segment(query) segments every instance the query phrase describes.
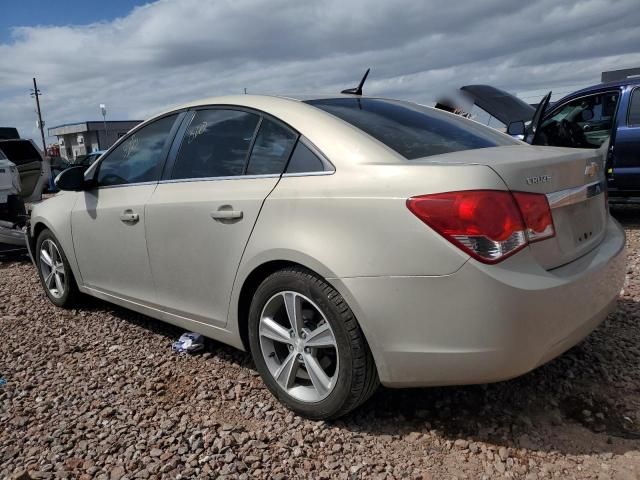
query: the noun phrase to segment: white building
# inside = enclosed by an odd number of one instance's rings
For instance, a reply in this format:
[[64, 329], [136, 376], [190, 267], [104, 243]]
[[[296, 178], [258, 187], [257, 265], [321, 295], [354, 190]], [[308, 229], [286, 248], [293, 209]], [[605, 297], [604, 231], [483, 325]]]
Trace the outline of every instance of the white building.
[[140, 120], [127, 120], [123, 121], [106, 121], [106, 130], [104, 121], [90, 121], [75, 123], [71, 123], [48, 128], [48, 135], [58, 137], [58, 142], [60, 146], [60, 156], [66, 159], [73, 159], [100, 150], [106, 150], [131, 129], [143, 121]]

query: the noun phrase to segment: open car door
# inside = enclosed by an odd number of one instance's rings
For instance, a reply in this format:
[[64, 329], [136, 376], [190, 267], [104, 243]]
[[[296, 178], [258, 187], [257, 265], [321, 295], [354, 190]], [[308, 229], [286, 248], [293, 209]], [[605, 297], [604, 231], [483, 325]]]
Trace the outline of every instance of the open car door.
[[538, 140], [540, 129], [545, 112], [549, 104], [552, 93], [550, 90], [542, 99], [539, 103], [532, 118], [532, 120], [527, 127], [525, 131], [524, 141], [530, 144], [536, 144], [536, 140]]
[[40, 152], [30, 140], [22, 139], [13, 139], [9, 140], [0, 140], [0, 148], [9, 161], [15, 165], [19, 173], [21, 186], [20, 196], [24, 202], [32, 202], [41, 200], [42, 192], [50, 175], [49, 162], [43, 158]]

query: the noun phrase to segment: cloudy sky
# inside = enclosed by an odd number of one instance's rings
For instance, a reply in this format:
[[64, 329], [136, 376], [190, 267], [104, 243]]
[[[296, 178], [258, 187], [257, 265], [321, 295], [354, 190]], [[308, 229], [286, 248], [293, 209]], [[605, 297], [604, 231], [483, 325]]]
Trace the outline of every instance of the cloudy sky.
[[549, 88], [558, 96], [599, 81], [601, 71], [640, 66], [640, 9], [636, 0], [544, 0], [526, 3], [507, 0], [460, 1], [418, 0], [340, 0], [318, 1], [270, 0], [162, 0], [154, 2], [115, 0], [94, 3], [77, 0], [43, 1], [23, 0], [4, 4], [0, 30], [0, 126], [17, 126], [22, 136], [38, 139], [34, 101], [29, 95], [33, 75], [37, 77], [42, 93], [43, 118], [48, 126], [77, 121], [100, 119], [99, 103], [107, 103], [108, 119], [143, 119], [172, 105], [201, 97], [240, 92], [246, 87], [250, 93], [331, 93], [354, 85], [367, 67], [373, 68], [365, 92], [429, 103], [445, 88], [473, 83], [489, 83], [515, 93], [534, 103]]

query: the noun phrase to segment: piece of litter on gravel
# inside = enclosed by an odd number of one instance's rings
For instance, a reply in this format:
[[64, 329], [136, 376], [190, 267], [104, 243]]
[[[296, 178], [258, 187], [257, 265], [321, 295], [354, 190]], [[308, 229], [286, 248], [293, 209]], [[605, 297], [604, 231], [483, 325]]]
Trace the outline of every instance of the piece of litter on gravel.
[[179, 353], [196, 353], [204, 349], [204, 337], [198, 333], [192, 332], [182, 334], [178, 341], [174, 342], [172, 345], [173, 350]]
[[7, 381], [5, 379], [0, 377], [0, 387], [4, 386], [5, 384], [6, 386]]

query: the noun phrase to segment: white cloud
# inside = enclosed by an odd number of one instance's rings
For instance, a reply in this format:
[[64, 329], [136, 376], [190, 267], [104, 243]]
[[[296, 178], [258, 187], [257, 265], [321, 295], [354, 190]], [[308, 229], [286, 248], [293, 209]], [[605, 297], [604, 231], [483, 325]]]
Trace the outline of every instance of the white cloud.
[[282, 0], [247, 0], [204, 2], [200, 0], [160, 1], [135, 9], [126, 16], [109, 22], [77, 26], [35, 26], [15, 28], [11, 42], [0, 46], [0, 103], [0, 125], [18, 126], [23, 136], [38, 138], [32, 99], [28, 96], [32, 76], [37, 76], [42, 92], [43, 115], [49, 126], [66, 122], [99, 118], [98, 104], [107, 103], [110, 118], [144, 118], [173, 104], [205, 96], [239, 92], [246, 86], [250, 92], [279, 93], [335, 92], [354, 84], [367, 66], [373, 67], [365, 91], [429, 103], [443, 88], [472, 83], [490, 83], [519, 93], [597, 84], [601, 70], [640, 66], [640, 13], [634, 0], [541, 1], [528, 3], [497, 0], [459, 2], [423, 1], [357, 1], [293, 2]]

